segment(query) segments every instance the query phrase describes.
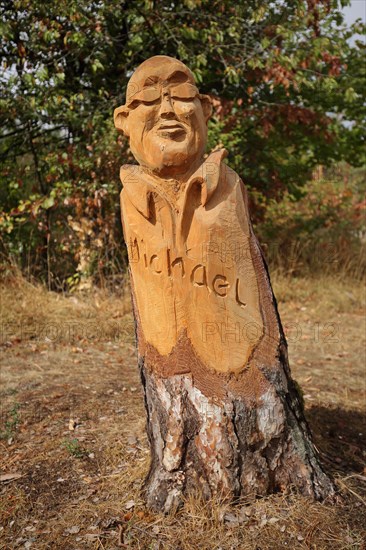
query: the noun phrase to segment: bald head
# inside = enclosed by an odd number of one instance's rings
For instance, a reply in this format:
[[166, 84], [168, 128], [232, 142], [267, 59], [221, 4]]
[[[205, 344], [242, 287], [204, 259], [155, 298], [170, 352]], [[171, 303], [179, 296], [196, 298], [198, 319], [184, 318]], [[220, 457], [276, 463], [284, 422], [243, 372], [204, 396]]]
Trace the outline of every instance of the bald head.
[[136, 159], [140, 164], [162, 176], [177, 177], [190, 171], [201, 160], [205, 149], [207, 137], [207, 123], [211, 113], [211, 102], [209, 97], [199, 93], [192, 72], [180, 61], [167, 56], [154, 56], [141, 64], [132, 75], [127, 87], [125, 104], [114, 111], [115, 127], [130, 138], [130, 147]]
[[195, 80], [193, 74], [185, 64], [178, 60], [168, 56], [159, 55], [152, 57], [140, 64], [131, 77], [128, 84], [126, 94], [126, 105], [131, 104], [135, 96], [144, 88], [160, 84], [188, 82], [195, 86]]

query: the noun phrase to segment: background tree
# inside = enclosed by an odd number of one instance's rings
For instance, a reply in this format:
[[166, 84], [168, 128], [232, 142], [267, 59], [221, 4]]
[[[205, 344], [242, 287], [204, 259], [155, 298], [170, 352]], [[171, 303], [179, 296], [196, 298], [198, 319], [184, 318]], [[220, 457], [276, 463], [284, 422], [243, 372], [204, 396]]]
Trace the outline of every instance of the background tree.
[[228, 161], [250, 187], [256, 219], [262, 219], [269, 199], [279, 200], [286, 191], [300, 199], [302, 187], [317, 164], [328, 165], [343, 160], [358, 167], [364, 163], [365, 109], [363, 82], [366, 73], [363, 58], [365, 47], [359, 40], [352, 46], [349, 40], [354, 33], [364, 32], [364, 25], [357, 23], [349, 29], [345, 27], [341, 10], [348, 0], [207, 1], [103, 1], [67, 0], [49, 1], [1, 0], [1, 112], [0, 151], [1, 246], [4, 254], [17, 260], [25, 270], [48, 281], [49, 287], [65, 287], [80, 279], [87, 283], [91, 275], [100, 277], [124, 267], [118, 208], [118, 167], [131, 159], [125, 140], [117, 136], [112, 126], [112, 109], [124, 101], [123, 93], [129, 75], [142, 60], [159, 53], [179, 58], [191, 67], [202, 91], [214, 95], [215, 113], [210, 129], [210, 146], [227, 145], [231, 155]]

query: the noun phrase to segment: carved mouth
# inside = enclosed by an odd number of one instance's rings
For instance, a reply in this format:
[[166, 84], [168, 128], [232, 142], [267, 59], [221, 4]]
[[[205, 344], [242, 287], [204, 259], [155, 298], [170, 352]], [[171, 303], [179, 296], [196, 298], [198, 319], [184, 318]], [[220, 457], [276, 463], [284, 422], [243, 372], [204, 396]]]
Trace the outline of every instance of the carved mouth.
[[157, 128], [157, 133], [160, 138], [169, 140], [171, 141], [180, 142], [185, 140], [187, 132], [183, 125], [176, 123], [171, 123], [165, 122]]
[[165, 122], [159, 125], [157, 129], [157, 131], [165, 133], [185, 132], [185, 129], [182, 124], [175, 122], [171, 121], [173, 122]]

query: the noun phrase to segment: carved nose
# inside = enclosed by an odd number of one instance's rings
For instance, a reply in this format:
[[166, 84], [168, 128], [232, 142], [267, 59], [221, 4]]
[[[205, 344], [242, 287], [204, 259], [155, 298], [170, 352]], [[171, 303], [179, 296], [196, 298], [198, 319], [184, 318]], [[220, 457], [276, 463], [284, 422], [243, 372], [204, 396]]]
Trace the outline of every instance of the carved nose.
[[174, 118], [175, 114], [171, 100], [171, 99], [168, 95], [164, 95], [161, 102], [160, 115], [163, 118]]

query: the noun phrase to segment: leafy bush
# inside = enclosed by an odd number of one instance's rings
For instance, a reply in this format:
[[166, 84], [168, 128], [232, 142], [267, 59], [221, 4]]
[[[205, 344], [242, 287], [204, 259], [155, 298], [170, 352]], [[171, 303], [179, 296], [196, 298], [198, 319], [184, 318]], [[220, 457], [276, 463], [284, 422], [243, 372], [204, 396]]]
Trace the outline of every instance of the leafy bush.
[[315, 273], [320, 272], [325, 273], [340, 272], [359, 278], [365, 273], [366, 263], [365, 259], [366, 227], [365, 223], [366, 203], [365, 198], [366, 169], [352, 169], [346, 165], [341, 165], [326, 172], [320, 168], [311, 181], [303, 187], [300, 198], [286, 192], [282, 201], [268, 200], [263, 222], [256, 225], [256, 231], [262, 244], [269, 262], [273, 266], [297, 274], [310, 272]]

